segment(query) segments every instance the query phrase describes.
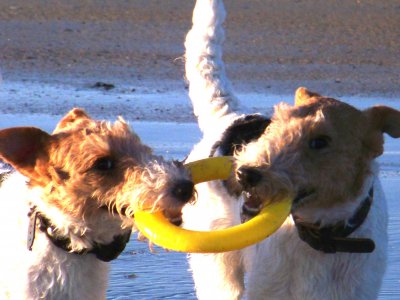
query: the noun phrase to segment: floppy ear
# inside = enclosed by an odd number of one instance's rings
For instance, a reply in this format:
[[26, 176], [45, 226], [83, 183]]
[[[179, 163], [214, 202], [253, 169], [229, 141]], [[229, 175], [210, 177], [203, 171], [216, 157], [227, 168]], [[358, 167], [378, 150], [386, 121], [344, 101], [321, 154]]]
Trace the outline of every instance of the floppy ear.
[[16, 128], [11, 128], [0, 130], [0, 158], [12, 165], [15, 169], [35, 182], [39, 184], [47, 182], [45, 174], [47, 173], [48, 153], [47, 148], [50, 142], [51, 136], [47, 133], [37, 128], [31, 127], [14, 127]]
[[369, 119], [369, 121], [373, 128], [378, 130], [389, 135], [394, 138], [400, 138], [400, 112], [392, 108], [385, 106], [376, 106], [364, 111]]
[[82, 109], [78, 108], [73, 108], [72, 110], [68, 112], [58, 124], [53, 133], [56, 133], [60, 131], [68, 129], [68, 128], [73, 126], [75, 123], [80, 122], [86, 120], [91, 120], [91, 119], [87, 113]]
[[[312, 92], [307, 89], [303, 87], [300, 87], [296, 90], [295, 95], [295, 106], [301, 106], [306, 105], [311, 103], [312, 98], [317, 97], [322, 97], [318, 93]], [[313, 99], [314, 101], [316, 100], [314, 99]]]
[[383, 133], [387, 133], [394, 138], [400, 138], [400, 112], [396, 110], [389, 107], [383, 106], [377, 106], [368, 109], [363, 112], [366, 118], [368, 124], [364, 124], [368, 130], [365, 142], [366, 146], [370, 150], [373, 157], [379, 156], [384, 152], [383, 146], [384, 142]]

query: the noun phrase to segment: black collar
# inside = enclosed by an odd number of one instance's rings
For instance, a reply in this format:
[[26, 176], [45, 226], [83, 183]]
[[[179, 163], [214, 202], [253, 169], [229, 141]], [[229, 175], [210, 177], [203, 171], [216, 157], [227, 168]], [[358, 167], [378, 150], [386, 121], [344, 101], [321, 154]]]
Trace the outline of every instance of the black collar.
[[314, 224], [305, 222], [295, 215], [292, 215], [300, 238], [314, 249], [327, 253], [345, 252], [350, 253], [371, 253], [375, 247], [373, 240], [365, 238], [349, 238], [348, 236], [363, 224], [367, 216], [371, 206], [373, 198], [373, 188], [371, 188], [368, 194], [355, 213], [348, 221], [341, 221], [331, 226], [321, 227], [319, 223]]
[[71, 240], [68, 236], [64, 236], [57, 233], [57, 229], [51, 222], [51, 221], [33, 207], [28, 215], [30, 219], [29, 222], [27, 246], [31, 252], [35, 237], [36, 227], [40, 229], [55, 246], [67, 252], [80, 255], [90, 254], [95, 254], [98, 259], [105, 262], [108, 262], [118, 257], [119, 255], [124, 249], [130, 238], [131, 233], [130, 229], [126, 234], [115, 236], [113, 242], [106, 244], [95, 243], [91, 249], [84, 249], [80, 251], [74, 251], [71, 247]]

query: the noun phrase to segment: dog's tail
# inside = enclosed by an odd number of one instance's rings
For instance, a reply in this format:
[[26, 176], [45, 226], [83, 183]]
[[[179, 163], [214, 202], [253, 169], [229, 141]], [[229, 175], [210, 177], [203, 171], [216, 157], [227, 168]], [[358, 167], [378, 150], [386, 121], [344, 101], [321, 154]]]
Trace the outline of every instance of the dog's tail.
[[226, 76], [224, 63], [222, 59], [222, 51], [224, 39], [224, 33], [223, 24], [226, 14], [223, 2], [222, 0], [197, 0], [193, 13], [193, 25], [186, 37], [185, 45], [186, 51], [186, 61], [185, 65], [186, 73], [186, 77], [189, 83], [189, 95], [192, 102], [194, 113], [198, 119], [199, 126], [203, 133], [206, 128], [212, 128], [213, 123], [217, 122], [223, 117], [234, 113], [238, 102], [232, 92], [231, 84]]

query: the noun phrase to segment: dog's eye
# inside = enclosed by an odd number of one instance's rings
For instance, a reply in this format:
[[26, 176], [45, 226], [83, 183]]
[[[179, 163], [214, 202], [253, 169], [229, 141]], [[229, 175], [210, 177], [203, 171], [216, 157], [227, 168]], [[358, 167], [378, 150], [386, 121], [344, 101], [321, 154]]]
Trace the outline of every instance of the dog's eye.
[[323, 149], [327, 147], [328, 147], [329, 143], [329, 138], [325, 136], [321, 136], [310, 140], [309, 143], [309, 148], [314, 150], [318, 150]]
[[113, 169], [115, 165], [115, 161], [112, 158], [108, 157], [104, 157], [96, 160], [93, 166], [93, 169], [100, 171], [108, 171]]

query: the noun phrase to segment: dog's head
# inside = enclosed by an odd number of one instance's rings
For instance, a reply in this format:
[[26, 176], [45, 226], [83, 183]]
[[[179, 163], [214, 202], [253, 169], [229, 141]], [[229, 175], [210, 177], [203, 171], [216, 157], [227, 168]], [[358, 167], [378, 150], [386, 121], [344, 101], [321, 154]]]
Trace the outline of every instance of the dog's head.
[[193, 197], [193, 185], [187, 172], [180, 163], [163, 161], [162, 157], [154, 155], [149, 147], [144, 145], [124, 120], [120, 119], [114, 123], [92, 120], [82, 109], [73, 109], [60, 121], [52, 135], [37, 128], [31, 127], [9, 128], [0, 131], [0, 158], [12, 165], [16, 170], [27, 177], [30, 188], [38, 190], [47, 213], [55, 212], [49, 218], [56, 222], [57, 216], [63, 216], [77, 228], [85, 228], [84, 235], [93, 234], [98, 236], [93, 239], [110, 239], [122, 227], [131, 227], [134, 214], [137, 209], [162, 210], [170, 219], [181, 218], [181, 208]]
[[365, 181], [371, 173], [372, 161], [383, 152], [383, 134], [386, 133], [395, 138], [400, 137], [400, 112], [385, 106], [378, 106], [362, 111], [340, 101], [313, 93], [303, 88], [299, 88], [296, 93], [296, 106], [281, 104], [275, 107], [275, 112], [271, 123], [261, 137], [256, 141], [251, 143], [236, 155], [238, 161], [237, 176], [238, 180], [248, 195], [247, 201], [249, 206], [255, 208], [267, 201], [275, 201], [287, 196], [294, 197], [293, 210], [328, 208], [355, 199], [362, 191]]

